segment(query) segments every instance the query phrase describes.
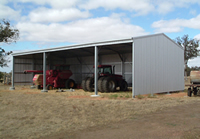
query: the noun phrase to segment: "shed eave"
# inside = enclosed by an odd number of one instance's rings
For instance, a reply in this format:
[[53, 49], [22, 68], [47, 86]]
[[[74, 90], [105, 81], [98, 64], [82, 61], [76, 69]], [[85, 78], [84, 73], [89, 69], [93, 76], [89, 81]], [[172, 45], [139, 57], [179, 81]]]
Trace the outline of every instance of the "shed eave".
[[131, 43], [133, 41], [132, 38], [128, 38], [130, 39], [116, 40], [110, 41], [98, 42], [90, 43], [82, 44], [78, 44], [66, 46], [57, 47], [45, 49], [38, 50], [28, 51], [24, 51], [20, 52], [12, 53], [13, 56], [18, 56], [32, 54], [47, 52], [61, 51], [64, 50], [76, 49], [83, 48], [91, 47], [100, 46], [111, 45], [118, 44], [127, 43]]

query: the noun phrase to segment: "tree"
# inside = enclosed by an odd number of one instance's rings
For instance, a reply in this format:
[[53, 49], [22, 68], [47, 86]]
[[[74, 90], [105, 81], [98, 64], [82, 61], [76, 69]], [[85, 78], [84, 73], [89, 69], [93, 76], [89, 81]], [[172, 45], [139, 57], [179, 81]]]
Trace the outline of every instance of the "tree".
[[0, 72], [0, 78], [1, 80], [4, 76], [4, 73], [2, 72]]
[[187, 68], [188, 60], [191, 59], [195, 58], [195, 57], [199, 56], [199, 52], [200, 50], [198, 50], [199, 44], [199, 40], [195, 39], [190, 39], [188, 35], [184, 35], [184, 36], [180, 38], [181, 37], [177, 37], [175, 40], [176, 44], [177, 43], [184, 48], [184, 56], [185, 72], [185, 76], [187, 76]]
[[[0, 43], [4, 43], [11, 44], [12, 42], [16, 42], [17, 39], [19, 39], [19, 31], [20, 30], [16, 29], [10, 25], [10, 22], [4, 19], [3, 19], [1, 20], [0, 21]], [[6, 55], [7, 56], [12, 53], [12, 51], [8, 52], [4, 52], [6, 51], [4, 49], [0, 47], [0, 66], [3, 67], [7, 66], [7, 64], [9, 61], [10, 60], [6, 59]]]

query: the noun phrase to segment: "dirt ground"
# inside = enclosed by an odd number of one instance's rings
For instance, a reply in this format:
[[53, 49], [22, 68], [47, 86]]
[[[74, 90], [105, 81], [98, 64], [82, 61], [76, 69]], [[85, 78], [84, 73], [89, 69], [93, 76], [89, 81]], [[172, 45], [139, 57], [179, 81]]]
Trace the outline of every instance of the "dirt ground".
[[131, 98], [131, 92], [99, 93], [100, 97], [96, 98], [89, 97], [94, 93], [84, 91], [80, 89], [75, 89], [72, 93], [69, 89], [64, 92], [57, 92], [57, 90], [52, 90], [47, 93], [41, 93], [41, 90], [32, 89], [28, 86], [22, 86], [16, 87], [16, 90], [12, 91], [8, 90], [8, 86], [0, 85], [0, 138], [10, 139], [11, 138], [34, 139], [38, 138], [43, 139], [68, 139], [72, 138], [74, 139], [113, 138], [117, 139], [126, 138], [176, 138], [174, 139], [183, 138], [187, 139], [194, 138], [200, 138], [200, 110], [197, 105], [200, 104], [200, 97], [187, 97], [186, 92], [181, 92], [171, 93], [171, 95], [163, 94], [155, 94], [153, 98], [148, 95], [141, 96], [134, 99]]
[[58, 135], [52, 135], [47, 138], [51, 139], [70, 139], [68, 138], [75, 139], [130, 139], [142, 139], [140, 138], [149, 139], [156, 139], [160, 138], [165, 139], [200, 139], [200, 111], [199, 107], [193, 107], [196, 105], [200, 104], [200, 100], [199, 102], [195, 103], [186, 104], [164, 109], [166, 110], [158, 111], [153, 113], [141, 115], [136, 115], [130, 118], [120, 122], [103, 126], [90, 128], [72, 133], [71, 134], [63, 132]]

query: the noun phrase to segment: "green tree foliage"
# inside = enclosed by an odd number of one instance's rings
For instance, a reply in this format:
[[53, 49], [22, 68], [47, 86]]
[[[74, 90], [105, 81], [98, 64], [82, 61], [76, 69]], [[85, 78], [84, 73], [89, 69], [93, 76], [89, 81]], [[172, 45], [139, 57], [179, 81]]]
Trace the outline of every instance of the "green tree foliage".
[[188, 35], [184, 35], [184, 36], [180, 38], [181, 37], [177, 37], [175, 40], [175, 42], [184, 48], [184, 56], [185, 70], [186, 76], [187, 74], [187, 68], [188, 60], [191, 59], [195, 58], [195, 57], [199, 56], [199, 52], [200, 50], [198, 50], [199, 44], [199, 40], [195, 39], [188, 38], [190, 37]]
[[16, 41], [19, 37], [19, 30], [14, 28], [14, 27], [11, 26], [9, 21], [7, 21], [4, 19], [0, 21], [0, 42], [9, 43], [16, 42]]
[[0, 72], [0, 78], [1, 80], [4, 76], [4, 73], [2, 72]]
[[[10, 44], [14, 42], [16, 42], [17, 39], [19, 39], [19, 31], [20, 30], [16, 29], [10, 25], [10, 22], [4, 19], [2, 20], [0, 20], [0, 43], [5, 43]], [[6, 64], [10, 61], [7, 59], [6, 60], [6, 56], [7, 56], [12, 53], [12, 51], [8, 52], [4, 52], [6, 51], [4, 49], [0, 47], [0, 67], [4, 67], [8, 65]]]

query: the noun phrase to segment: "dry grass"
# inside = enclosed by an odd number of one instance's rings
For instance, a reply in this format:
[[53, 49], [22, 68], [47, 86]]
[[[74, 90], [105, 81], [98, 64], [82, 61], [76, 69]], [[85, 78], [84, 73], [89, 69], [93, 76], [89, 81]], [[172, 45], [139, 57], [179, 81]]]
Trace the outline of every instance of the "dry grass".
[[[141, 99], [142, 100], [128, 98], [127, 96], [131, 96], [130, 92], [125, 93], [121, 92], [117, 93], [117, 99], [108, 99], [110, 95], [114, 95], [114, 93], [107, 93], [100, 94], [101, 98], [94, 98], [88, 97], [94, 93], [86, 92], [81, 90], [77, 90], [74, 92], [57, 92], [54, 90], [50, 91], [47, 93], [43, 93], [39, 90], [33, 89], [29, 89], [29, 87], [16, 87], [16, 91], [9, 91], [7, 86], [0, 86], [0, 138], [39, 138], [47, 136], [52, 134], [56, 134], [64, 131], [71, 132], [83, 129], [90, 127], [101, 125], [105, 125], [109, 123], [121, 121], [125, 119], [134, 117], [134, 115], [139, 114], [144, 114], [154, 112], [165, 108], [187, 103], [193, 101], [199, 101], [199, 98], [192, 98], [188, 99], [187, 97], [177, 98], [168, 98], [164, 97]], [[78, 99], [70, 96], [81, 96], [83, 97]]]

